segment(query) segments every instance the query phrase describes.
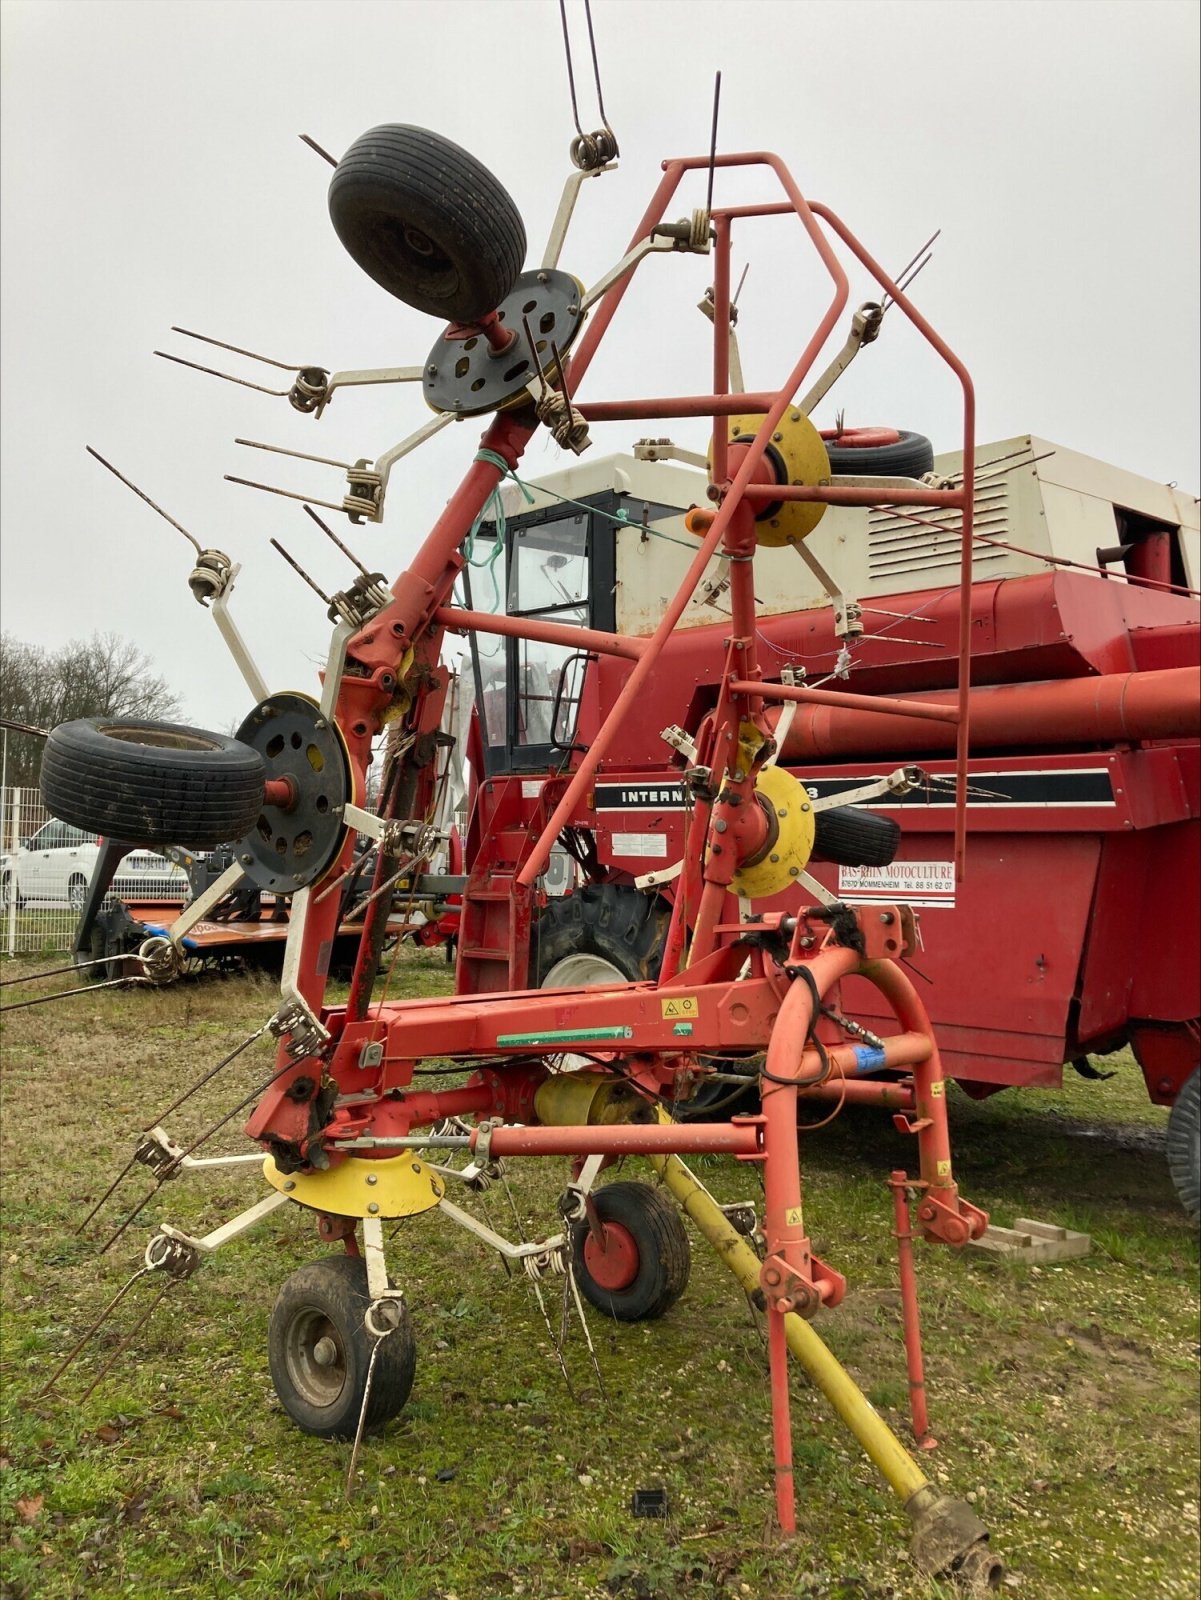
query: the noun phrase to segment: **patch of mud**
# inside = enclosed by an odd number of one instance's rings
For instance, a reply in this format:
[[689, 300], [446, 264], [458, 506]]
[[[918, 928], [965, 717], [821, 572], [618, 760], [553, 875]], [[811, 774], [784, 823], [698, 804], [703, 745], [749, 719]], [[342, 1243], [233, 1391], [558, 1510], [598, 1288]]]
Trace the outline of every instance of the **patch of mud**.
[[1166, 1155], [1166, 1128], [1140, 1124], [1118, 1124], [1092, 1123], [1055, 1111], [1038, 1111], [1029, 1116], [1028, 1123], [1039, 1131], [1076, 1139], [1087, 1140], [1106, 1148], [1127, 1153]]

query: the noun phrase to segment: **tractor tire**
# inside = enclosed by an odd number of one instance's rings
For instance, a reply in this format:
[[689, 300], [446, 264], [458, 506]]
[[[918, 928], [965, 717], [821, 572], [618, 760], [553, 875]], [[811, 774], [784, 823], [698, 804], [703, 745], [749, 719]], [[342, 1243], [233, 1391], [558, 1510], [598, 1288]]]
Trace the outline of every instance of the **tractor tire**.
[[[363, 1324], [369, 1302], [365, 1262], [360, 1257], [329, 1256], [302, 1266], [285, 1281], [273, 1307], [268, 1330], [268, 1353], [272, 1383], [283, 1408], [303, 1432], [325, 1439], [352, 1440], [356, 1433], [375, 1340]], [[400, 1301], [398, 1326], [379, 1342], [365, 1425], [368, 1431], [378, 1431], [401, 1411], [411, 1391], [416, 1365], [416, 1349], [407, 1307]]]
[[919, 479], [933, 469], [934, 453], [930, 439], [913, 432], [901, 431], [898, 440], [891, 444], [857, 447], [839, 444], [836, 439], [827, 441], [831, 474], [877, 477], [908, 477]]
[[1197, 1068], [1182, 1087], [1172, 1108], [1167, 1125], [1167, 1157], [1170, 1174], [1182, 1207], [1191, 1219], [1201, 1218], [1201, 1068]]
[[359, 136], [339, 162], [329, 185], [328, 206], [335, 232], [352, 258], [377, 284], [407, 304], [447, 321], [473, 322], [495, 309], [513, 288], [525, 262], [526, 240], [524, 225], [512, 198], [489, 170], [466, 151], [443, 136], [415, 126], [387, 124]]
[[843, 806], [815, 813], [813, 859], [820, 861], [849, 866], [888, 866], [894, 861], [901, 839], [901, 827], [893, 820], [861, 807]]
[[690, 1242], [678, 1210], [663, 1191], [638, 1182], [615, 1182], [595, 1191], [593, 1197], [607, 1245], [602, 1249], [586, 1222], [575, 1225], [572, 1238], [574, 1271], [582, 1294], [601, 1312], [621, 1322], [652, 1321], [664, 1315], [680, 1298], [688, 1284], [691, 1262]]
[[585, 885], [567, 895], [550, 900], [537, 921], [531, 937], [531, 988], [562, 988], [654, 980], [659, 971], [671, 912], [664, 902], [633, 887], [606, 883]]
[[260, 754], [231, 737], [175, 724], [115, 718], [90, 718], [64, 723], [53, 730], [47, 742], [41, 774], [41, 792], [49, 813], [91, 833], [149, 846], [177, 844], [193, 850], [211, 849], [242, 837], [254, 826], [262, 807], [265, 766]]

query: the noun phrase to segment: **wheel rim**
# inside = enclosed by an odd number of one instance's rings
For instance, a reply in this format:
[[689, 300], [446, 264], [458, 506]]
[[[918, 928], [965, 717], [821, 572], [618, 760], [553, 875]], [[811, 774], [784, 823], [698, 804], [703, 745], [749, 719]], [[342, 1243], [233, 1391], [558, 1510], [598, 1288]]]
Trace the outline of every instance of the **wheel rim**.
[[626, 976], [615, 964], [598, 955], [582, 951], [565, 957], [551, 967], [544, 978], [540, 987], [546, 989], [586, 987], [628, 983]]
[[590, 1228], [585, 1240], [583, 1254], [585, 1265], [594, 1282], [601, 1288], [610, 1292], [618, 1292], [627, 1288], [633, 1283], [639, 1271], [640, 1257], [637, 1242], [629, 1229], [617, 1222], [605, 1221], [601, 1223], [602, 1241], [598, 1239]]
[[82, 880], [72, 880], [68, 887], [68, 899], [70, 907], [76, 911], [82, 910], [84, 904], [86, 889], [86, 883]]
[[328, 1407], [338, 1400], [347, 1382], [347, 1366], [345, 1346], [334, 1324], [318, 1307], [299, 1309], [289, 1323], [283, 1343], [284, 1362], [288, 1378], [292, 1386], [305, 1403], [314, 1407]]

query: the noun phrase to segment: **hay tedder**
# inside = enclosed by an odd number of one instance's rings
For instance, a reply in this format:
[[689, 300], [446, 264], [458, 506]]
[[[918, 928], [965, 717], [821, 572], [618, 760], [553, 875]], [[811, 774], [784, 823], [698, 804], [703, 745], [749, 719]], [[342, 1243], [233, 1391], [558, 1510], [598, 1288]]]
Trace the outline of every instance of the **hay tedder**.
[[[612, 168], [617, 146], [608, 130], [576, 139], [572, 172], [540, 262], [525, 271], [526, 234], [513, 202], [492, 174], [451, 141], [413, 126], [383, 125], [360, 137], [334, 167], [328, 203], [338, 237], [380, 286], [444, 323], [421, 365], [373, 372], [300, 368], [280, 395], [314, 418], [351, 386], [412, 382], [434, 415], [384, 456], [350, 465], [342, 510], [355, 522], [381, 522], [394, 466], [437, 430], [478, 417], [487, 425], [464, 477], [409, 566], [393, 583], [365, 568], [328, 602], [332, 633], [319, 696], [270, 692], [226, 609], [237, 567], [223, 551], [198, 546], [191, 591], [215, 616], [255, 700], [235, 739], [177, 726], [112, 720], [64, 724], [48, 740], [42, 787], [53, 814], [112, 839], [233, 851], [230, 867], [137, 956], [147, 978], [168, 977], [184, 957], [187, 932], [239, 884], [291, 899], [279, 1006], [258, 1031], [279, 1041], [272, 1075], [218, 1127], [249, 1108], [245, 1131], [262, 1163], [267, 1196], [203, 1238], [160, 1224], [136, 1273], [169, 1288], [192, 1275], [208, 1253], [292, 1203], [311, 1212], [321, 1241], [344, 1247], [301, 1268], [281, 1288], [269, 1325], [270, 1372], [284, 1409], [307, 1432], [356, 1442], [400, 1412], [414, 1378], [415, 1350], [404, 1297], [403, 1239], [386, 1262], [384, 1224], [437, 1210], [503, 1255], [534, 1288], [557, 1277], [575, 1299], [626, 1322], [662, 1316], [685, 1290], [690, 1262], [682, 1209], [767, 1318], [777, 1519], [783, 1535], [795, 1530], [787, 1358], [795, 1356], [866, 1450], [912, 1519], [914, 1556], [923, 1570], [996, 1586], [1002, 1570], [972, 1509], [936, 1489], [816, 1335], [811, 1319], [843, 1298], [846, 1280], [810, 1248], [798, 1152], [798, 1098], [876, 1104], [916, 1140], [918, 1176], [895, 1175], [912, 1389], [921, 1391], [906, 1201], [924, 1238], [958, 1247], [983, 1232], [986, 1216], [960, 1196], [952, 1168], [943, 1073], [927, 1014], [902, 964], [916, 947], [916, 915], [907, 903], [846, 904], [808, 873], [814, 851], [851, 866], [888, 864], [898, 850], [898, 825], [855, 804], [910, 792], [924, 775], [905, 765], [816, 800], [780, 757], [784, 706], [903, 718], [953, 731], [956, 872], [964, 873], [974, 490], [973, 388], [965, 367], [831, 208], [807, 200], [780, 158], [760, 152], [671, 159], [625, 253], [587, 289], [559, 264], [576, 198]], [[594, 422], [711, 417], [707, 502], [687, 515], [687, 569], [652, 630], [638, 634], [476, 609], [455, 599], [473, 539], [539, 428], [578, 455]], [[488, 884], [474, 883], [458, 961], [490, 964], [493, 980], [448, 999], [403, 1000], [377, 991], [393, 881], [432, 858], [446, 759], [447, 636], [459, 634], [553, 647], [621, 665], [625, 680], [586, 748], [571, 747], [540, 791], [541, 811], [493, 853]], [[960, 548], [956, 693], [933, 700], [865, 697], [797, 682], [764, 657], [754, 575], [760, 549], [798, 553], [831, 504], [954, 513]], [[598, 986], [527, 987], [548, 859], [597, 783], [621, 730], [678, 688], [673, 779], [687, 804], [682, 874], [653, 976]], [[907, 471], [868, 478], [837, 469], [809, 414], [892, 305], [911, 322], [963, 392], [962, 460], [955, 480]], [[698, 395], [586, 399], [586, 377], [636, 269], [651, 255], [711, 256], [712, 388]], [[772, 389], [747, 392], [739, 368], [731, 290], [731, 238], [783, 213], [829, 276], [829, 298], [808, 335], [789, 312], [798, 352]], [[554, 1229], [533, 1242], [506, 1240], [448, 1196], [480, 1191], [520, 1157], [568, 1158]], [[711, 562], [720, 561], [730, 619], [716, 642], [713, 702], [692, 717], [693, 683], [665, 677], [672, 635]], [[324, 998], [344, 883], [363, 835], [378, 847], [348, 999], [331, 1007]], [[717, 1062], [756, 1073], [762, 1109], [727, 1121], [673, 1117]], [[684, 1162], [693, 1153], [727, 1153], [762, 1173], [762, 1224], [715, 1202]], [[158, 1123], [146, 1131], [128, 1168], [150, 1168], [154, 1188], [194, 1166], [204, 1136], [181, 1145]], [[848, 310], [848, 258], [878, 286], [880, 299], [856, 311], [846, 347], [816, 376], [818, 357]], [[618, 1158], [643, 1158], [660, 1182], [596, 1182]], [[873, 991], [875, 1027], [856, 1020], [842, 987], [852, 976]], [[378, 804], [365, 806], [373, 741], [388, 730]], [[737, 180], [767, 173], [779, 198], [738, 204]], [[667, 217], [679, 190], [709, 195], [681, 220]]]

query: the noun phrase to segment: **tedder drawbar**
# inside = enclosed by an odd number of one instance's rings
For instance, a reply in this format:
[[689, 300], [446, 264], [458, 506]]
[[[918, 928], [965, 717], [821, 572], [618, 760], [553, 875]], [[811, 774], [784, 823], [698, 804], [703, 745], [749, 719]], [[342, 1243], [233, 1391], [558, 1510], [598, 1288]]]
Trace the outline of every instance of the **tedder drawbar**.
[[[961, 521], [959, 691], [952, 702], [870, 698], [870, 708], [956, 730], [956, 871], [963, 874], [968, 741], [974, 410], [969, 372], [837, 214], [805, 196], [780, 158], [761, 151], [671, 159], [624, 255], [588, 289], [558, 263], [581, 188], [614, 168], [612, 134], [581, 136], [546, 251], [525, 271], [526, 232], [511, 198], [488, 170], [448, 139], [413, 126], [384, 125], [364, 134], [335, 165], [328, 197], [334, 228], [355, 261], [386, 290], [445, 323], [421, 366], [368, 371], [298, 370], [285, 393], [294, 408], [318, 418], [342, 387], [412, 382], [434, 416], [380, 459], [351, 466], [341, 510], [354, 521], [381, 522], [391, 468], [422, 441], [457, 420], [489, 419], [467, 472], [408, 568], [392, 583], [365, 568], [328, 604], [333, 629], [319, 697], [269, 691], [226, 609], [237, 567], [224, 552], [199, 548], [189, 586], [212, 610], [256, 702], [234, 739], [171, 725], [105, 719], [61, 725], [47, 742], [42, 789], [53, 814], [109, 838], [208, 850], [234, 841], [232, 865], [137, 958], [151, 981], [176, 970], [188, 930], [241, 882], [292, 899], [279, 1007], [259, 1031], [279, 1040], [272, 1075], [217, 1126], [243, 1112], [259, 1154], [215, 1159], [262, 1162], [267, 1196], [202, 1239], [160, 1224], [136, 1273], [171, 1289], [217, 1248], [292, 1203], [312, 1213], [321, 1241], [344, 1247], [297, 1270], [281, 1289], [270, 1320], [269, 1362], [280, 1402], [303, 1430], [356, 1442], [400, 1412], [412, 1383], [416, 1355], [404, 1296], [403, 1229], [395, 1285], [385, 1258], [384, 1223], [437, 1210], [493, 1247], [538, 1285], [552, 1277], [622, 1321], [657, 1317], [675, 1302], [688, 1280], [688, 1241], [673, 1197], [767, 1317], [777, 1521], [783, 1535], [795, 1531], [788, 1356], [795, 1356], [875, 1463], [913, 1521], [913, 1555], [923, 1570], [995, 1586], [1002, 1572], [977, 1515], [933, 1485], [813, 1331], [813, 1317], [844, 1297], [846, 1280], [810, 1248], [798, 1155], [797, 1097], [814, 1088], [890, 1112], [916, 1141], [920, 1175], [893, 1174], [904, 1253], [908, 1196], [924, 1238], [960, 1247], [983, 1232], [986, 1216], [960, 1196], [953, 1173], [942, 1068], [927, 1014], [901, 964], [915, 946], [915, 915], [906, 904], [846, 905], [806, 872], [822, 829], [838, 832], [841, 860], [886, 863], [897, 847], [897, 824], [836, 799], [817, 801], [778, 759], [775, 719], [785, 702], [863, 714], [864, 697], [786, 683], [760, 653], [755, 584], [756, 550], [801, 545], [831, 504], [952, 509]], [[626, 682], [588, 748], [572, 751], [553, 811], [488, 887], [519, 983], [502, 991], [417, 1001], [375, 996], [393, 881], [431, 857], [445, 758], [446, 637], [510, 635], [630, 663]], [[708, 502], [688, 517], [696, 552], [652, 635], [641, 637], [471, 609], [455, 602], [467, 542], [540, 428], [578, 455], [594, 422], [711, 417]], [[659, 972], [652, 980], [549, 991], [523, 987], [547, 860], [639, 702], [707, 566], [718, 557], [728, 576], [729, 628], [722, 640], [718, 697], [677, 770], [691, 800], [686, 852], [692, 895], [677, 897]], [[810, 415], [890, 301], [914, 326], [962, 389], [962, 474], [958, 481], [839, 476]], [[587, 400], [584, 382], [637, 268], [650, 255], [711, 255], [712, 392]], [[745, 393], [732, 334], [731, 238], [786, 213], [829, 277], [829, 301], [776, 388]], [[536, 1242], [509, 1242], [451, 1201], [452, 1186], [479, 1191], [517, 1157], [569, 1158], [555, 1229]], [[347, 1002], [323, 1001], [344, 880], [362, 834], [376, 843], [374, 878]], [[713, 1060], [758, 1062], [761, 1111], [727, 1121], [674, 1121], [669, 1114]], [[765, 1204], [757, 1250], [685, 1164], [694, 1153], [724, 1153], [761, 1169]], [[192, 1153], [215, 1129], [184, 1145], [153, 1124], [129, 1162], [151, 1169], [154, 1188], [205, 1161]], [[880, 302], [854, 314], [858, 335], [818, 377], [814, 366], [848, 306], [847, 255], [879, 286]], [[895, 1022], [884, 1037], [845, 1015], [839, 985], [852, 974], [870, 983]], [[777, 200], [714, 203], [713, 186], [770, 176]], [[661, 1182], [597, 1184], [598, 1173], [621, 1157], [643, 1157]], [[910, 766], [861, 784], [856, 801], [902, 792], [922, 777]], [[665, 220], [678, 189], [708, 180], [708, 199], [681, 220]], [[911, 1386], [921, 1383], [911, 1275], [904, 1275]], [[373, 739], [388, 729], [379, 802], [366, 804]], [[429, 1063], [461, 1069], [461, 1087], [425, 1088]]]

